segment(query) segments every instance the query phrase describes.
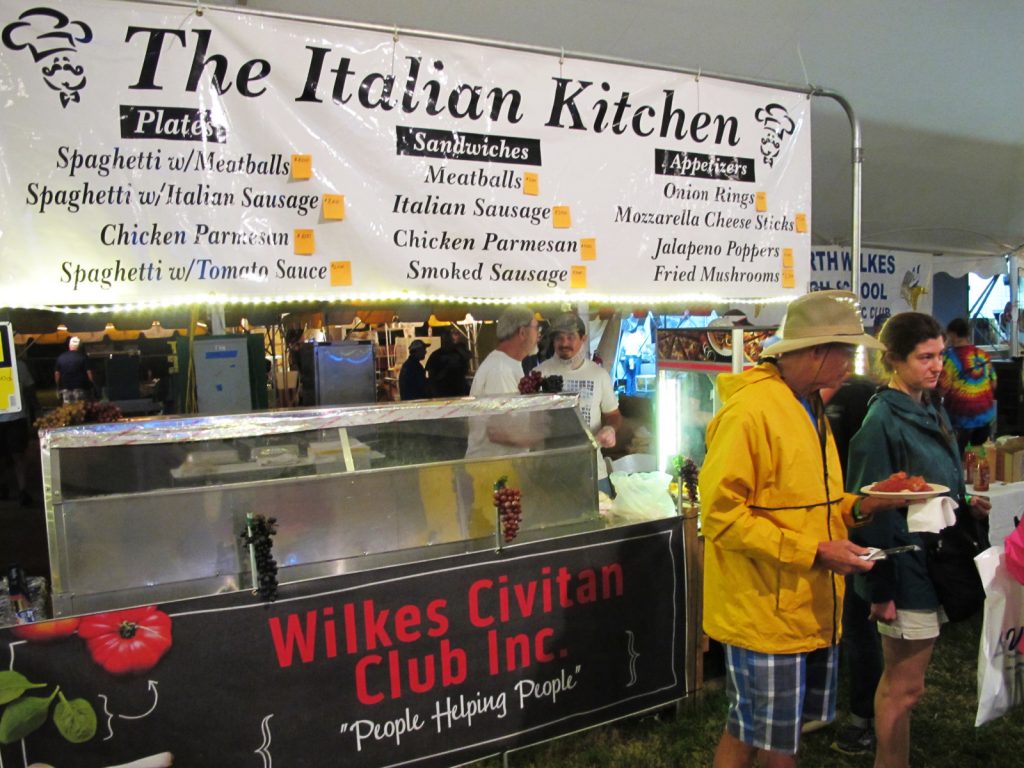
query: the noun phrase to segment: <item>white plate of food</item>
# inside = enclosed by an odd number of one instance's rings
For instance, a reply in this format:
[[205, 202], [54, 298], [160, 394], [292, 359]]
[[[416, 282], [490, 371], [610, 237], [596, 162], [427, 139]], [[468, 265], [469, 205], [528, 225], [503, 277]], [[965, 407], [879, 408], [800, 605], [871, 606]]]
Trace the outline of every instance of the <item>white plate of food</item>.
[[895, 491], [878, 491], [872, 490], [875, 484], [868, 485], [861, 487], [861, 493], [872, 497], [896, 499], [919, 500], [924, 500], [939, 496], [947, 493], [951, 490], [946, 486], [934, 483], [928, 483], [932, 490], [922, 491], [897, 490]]

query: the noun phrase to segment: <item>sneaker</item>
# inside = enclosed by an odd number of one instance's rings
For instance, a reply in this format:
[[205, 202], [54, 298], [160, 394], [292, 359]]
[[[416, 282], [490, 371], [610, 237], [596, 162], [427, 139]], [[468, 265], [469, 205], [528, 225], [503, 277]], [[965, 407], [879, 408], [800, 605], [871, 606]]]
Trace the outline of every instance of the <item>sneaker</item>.
[[873, 753], [875, 746], [875, 736], [871, 727], [862, 727], [848, 722], [839, 731], [831, 747], [835, 751], [845, 755], [859, 755]]

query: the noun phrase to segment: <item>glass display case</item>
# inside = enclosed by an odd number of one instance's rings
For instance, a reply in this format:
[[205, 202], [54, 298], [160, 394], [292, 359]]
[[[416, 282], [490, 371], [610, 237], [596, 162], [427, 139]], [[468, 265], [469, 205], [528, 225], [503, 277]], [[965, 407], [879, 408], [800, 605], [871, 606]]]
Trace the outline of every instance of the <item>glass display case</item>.
[[70, 427], [42, 433], [42, 452], [54, 613], [59, 616], [252, 588], [253, 578], [241, 539], [248, 513], [278, 518], [273, 548], [281, 583], [505, 545], [497, 530], [491, 490], [498, 479], [521, 491], [522, 521], [512, 544], [603, 526], [598, 511], [596, 476], [597, 446], [580, 419], [573, 396], [536, 395], [261, 412], [252, 414], [152, 419]]
[[720, 326], [712, 325], [701, 328], [659, 328], [657, 332], [659, 420], [658, 425], [658, 452], [660, 465], [664, 466], [670, 457], [680, 454], [693, 460], [698, 466], [702, 464], [706, 449], [705, 433], [708, 422], [720, 406], [714, 381], [720, 373], [738, 372], [757, 363], [761, 355], [762, 343], [775, 333], [776, 327], [733, 326], [727, 321]]

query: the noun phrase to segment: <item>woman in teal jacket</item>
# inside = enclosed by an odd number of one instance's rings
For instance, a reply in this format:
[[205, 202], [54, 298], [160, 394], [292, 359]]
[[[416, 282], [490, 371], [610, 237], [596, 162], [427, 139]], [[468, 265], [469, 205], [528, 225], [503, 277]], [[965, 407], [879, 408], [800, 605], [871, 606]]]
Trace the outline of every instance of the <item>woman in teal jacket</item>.
[[[960, 503], [959, 522], [970, 526], [974, 518], [988, 515], [988, 499], [973, 497], [968, 505], [954, 433], [943, 409], [929, 397], [937, 385], [942, 370], [944, 345], [942, 328], [931, 316], [907, 311], [889, 318], [879, 336], [886, 349], [882, 361], [890, 376], [887, 387], [872, 397], [863, 425], [851, 442], [848, 463], [847, 489], [853, 492], [900, 471], [923, 476], [928, 482], [945, 485]], [[906, 768], [909, 762], [910, 712], [924, 690], [924, 678], [941, 622], [945, 619], [927, 571], [923, 549], [876, 562], [875, 568], [857, 579], [857, 590], [871, 605], [870, 619], [877, 621], [882, 640], [885, 667], [875, 701], [876, 768]], [[851, 538], [865, 546], [882, 548], [923, 543], [919, 535], [909, 532], [905, 512], [877, 517], [870, 523], [854, 532]]]

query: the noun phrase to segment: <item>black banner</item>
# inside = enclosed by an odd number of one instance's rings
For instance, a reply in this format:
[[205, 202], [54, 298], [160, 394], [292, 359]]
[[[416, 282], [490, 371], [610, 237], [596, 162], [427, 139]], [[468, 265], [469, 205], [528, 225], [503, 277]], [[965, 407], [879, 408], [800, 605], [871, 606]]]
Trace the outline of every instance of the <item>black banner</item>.
[[694, 178], [722, 180], [752, 183], [756, 181], [756, 163], [750, 158], [708, 155], [700, 153], [671, 150], [655, 149], [654, 173], [658, 175], [683, 176]]
[[500, 162], [539, 166], [541, 162], [541, 145], [539, 140], [508, 136], [481, 134], [467, 132], [396, 126], [396, 155], [429, 157], [480, 162]]
[[61, 768], [100, 768], [167, 752], [176, 766], [449, 766], [591, 726], [682, 697], [684, 690], [685, 591], [681, 523], [676, 518], [514, 547], [501, 554], [485, 552], [284, 585], [275, 604], [258, 603], [247, 591], [172, 603], [147, 612], [119, 612], [81, 621], [75, 633], [58, 640], [20, 639], [10, 630], [0, 633], [0, 666], [43, 686], [22, 696], [50, 696], [56, 685], [67, 699], [86, 699], [99, 715], [95, 736], [82, 743], [71, 743], [59, 734], [54, 711], [41, 728], [0, 751], [5, 767], [40, 762]]
[[120, 119], [121, 137], [127, 139], [155, 139], [212, 143], [226, 143], [228, 132], [226, 126], [215, 122], [211, 110], [184, 107], [120, 105]]

